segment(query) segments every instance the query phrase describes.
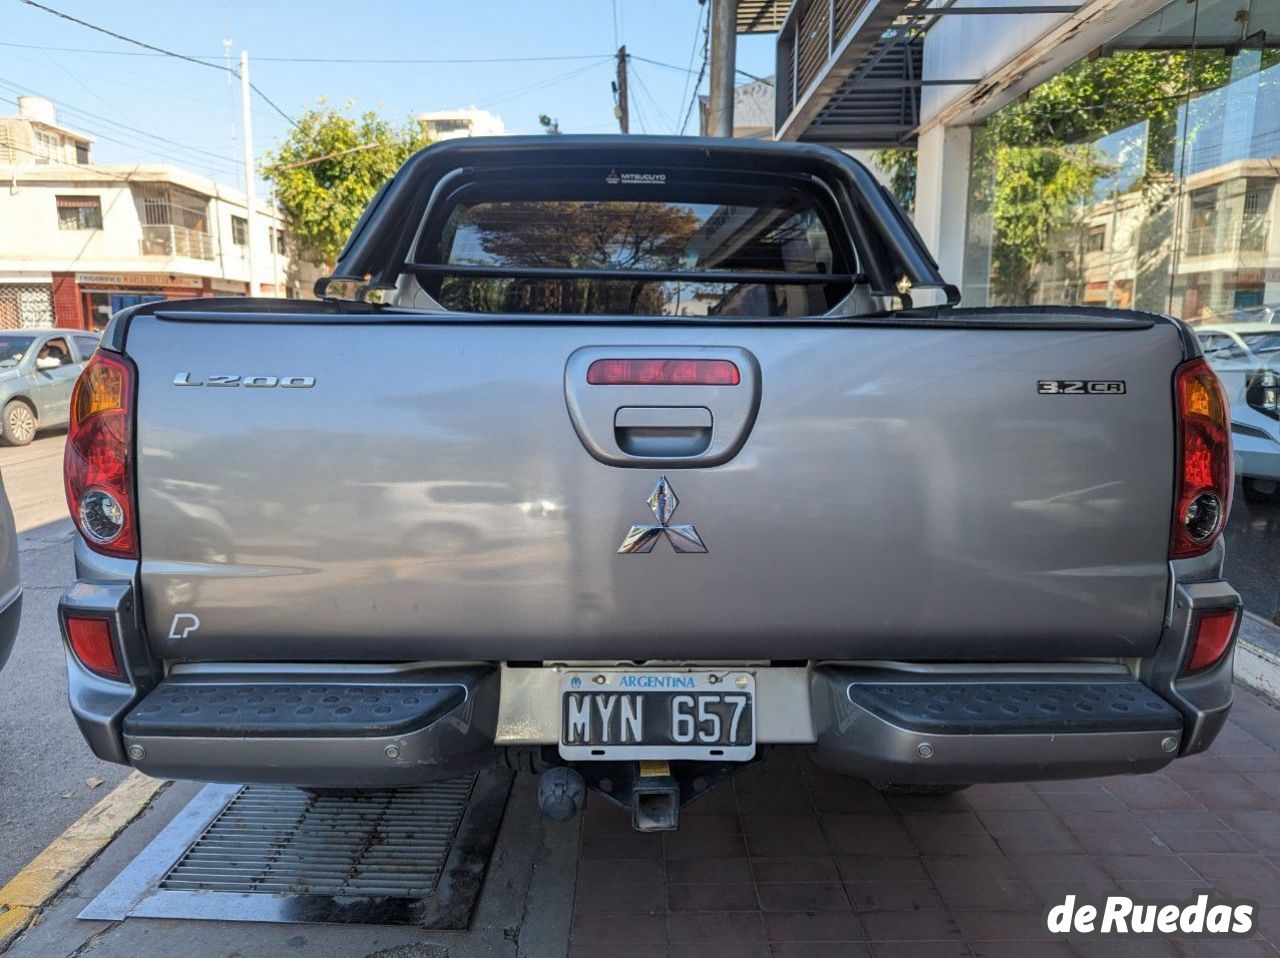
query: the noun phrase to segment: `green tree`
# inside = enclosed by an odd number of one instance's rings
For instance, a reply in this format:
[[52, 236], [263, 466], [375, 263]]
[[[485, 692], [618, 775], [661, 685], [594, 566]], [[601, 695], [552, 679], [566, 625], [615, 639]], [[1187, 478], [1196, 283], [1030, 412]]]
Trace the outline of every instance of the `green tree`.
[[426, 134], [412, 118], [399, 127], [372, 111], [352, 116], [350, 102], [338, 109], [321, 100], [316, 108], [307, 111], [277, 149], [268, 153], [260, 171], [274, 186], [277, 199], [302, 250], [331, 267], [356, 222], [378, 188], [395, 173], [409, 155], [431, 142]]

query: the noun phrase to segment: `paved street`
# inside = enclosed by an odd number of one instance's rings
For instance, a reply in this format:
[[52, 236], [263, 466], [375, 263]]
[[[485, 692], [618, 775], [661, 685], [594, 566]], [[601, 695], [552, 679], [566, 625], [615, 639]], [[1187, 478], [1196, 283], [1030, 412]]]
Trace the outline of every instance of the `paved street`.
[[[124, 777], [124, 769], [97, 761], [84, 744], [66, 706], [63, 652], [55, 620], [57, 600], [73, 574], [70, 543], [73, 532], [62, 489], [61, 468], [65, 431], [42, 433], [30, 446], [18, 448], [0, 446], [0, 475], [13, 508], [19, 532], [24, 598], [21, 626], [13, 654], [0, 679], [0, 885]], [[95, 777], [104, 780], [96, 789], [85, 782]]]

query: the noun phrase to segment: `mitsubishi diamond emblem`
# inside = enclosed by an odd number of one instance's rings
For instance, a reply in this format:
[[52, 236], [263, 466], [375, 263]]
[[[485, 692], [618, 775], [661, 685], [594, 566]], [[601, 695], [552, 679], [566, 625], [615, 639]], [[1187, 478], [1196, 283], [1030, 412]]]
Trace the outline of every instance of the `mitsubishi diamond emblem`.
[[665, 536], [676, 553], [706, 553], [708, 550], [693, 525], [670, 525], [670, 520], [677, 509], [679, 500], [667, 479], [664, 475], [658, 481], [647, 500], [649, 506], [657, 520], [657, 524], [632, 526], [618, 550], [618, 554], [650, 553], [659, 539]]

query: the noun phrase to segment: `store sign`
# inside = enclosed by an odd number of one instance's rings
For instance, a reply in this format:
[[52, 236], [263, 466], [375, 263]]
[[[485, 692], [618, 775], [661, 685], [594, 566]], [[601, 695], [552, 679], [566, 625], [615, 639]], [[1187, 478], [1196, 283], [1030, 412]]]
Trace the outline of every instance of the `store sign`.
[[202, 278], [167, 274], [116, 274], [76, 273], [77, 285], [86, 286], [147, 287], [152, 288], [174, 287], [200, 289], [203, 284]]

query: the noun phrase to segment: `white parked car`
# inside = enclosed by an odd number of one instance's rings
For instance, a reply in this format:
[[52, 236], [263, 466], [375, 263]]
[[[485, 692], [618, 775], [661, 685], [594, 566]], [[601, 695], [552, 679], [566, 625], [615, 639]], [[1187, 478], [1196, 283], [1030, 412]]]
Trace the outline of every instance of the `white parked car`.
[[1242, 478], [1245, 497], [1251, 501], [1280, 494], [1280, 325], [1267, 323], [1197, 326], [1196, 331], [1206, 357], [1223, 383], [1230, 398], [1236, 471]]

